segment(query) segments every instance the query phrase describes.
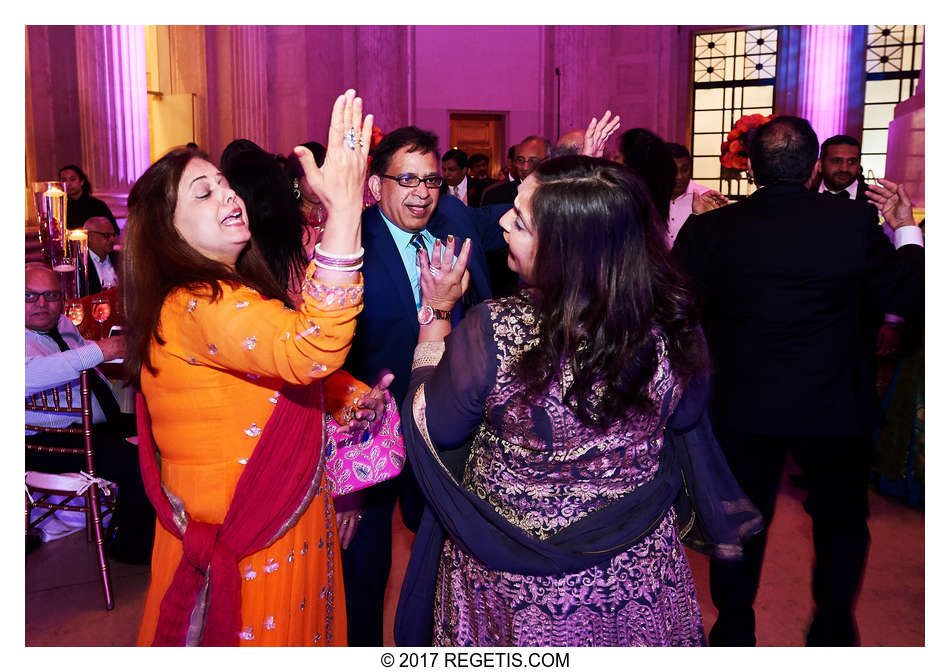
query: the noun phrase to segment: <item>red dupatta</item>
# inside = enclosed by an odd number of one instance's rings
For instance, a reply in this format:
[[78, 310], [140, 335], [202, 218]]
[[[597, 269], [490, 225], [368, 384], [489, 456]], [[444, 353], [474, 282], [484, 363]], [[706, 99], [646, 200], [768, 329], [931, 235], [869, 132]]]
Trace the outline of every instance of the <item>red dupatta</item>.
[[322, 384], [318, 381], [308, 386], [288, 386], [280, 393], [278, 401], [238, 482], [228, 511], [220, 525], [192, 520], [177, 497], [163, 488], [151, 432], [150, 418], [143, 394], [137, 393], [136, 404], [140, 462], [145, 490], [163, 526], [183, 541], [184, 554], [161, 604], [153, 646], [237, 646], [239, 639], [242, 583], [238, 567], [240, 559], [272, 544], [292, 526], [306, 509], [321, 484], [324, 423]]

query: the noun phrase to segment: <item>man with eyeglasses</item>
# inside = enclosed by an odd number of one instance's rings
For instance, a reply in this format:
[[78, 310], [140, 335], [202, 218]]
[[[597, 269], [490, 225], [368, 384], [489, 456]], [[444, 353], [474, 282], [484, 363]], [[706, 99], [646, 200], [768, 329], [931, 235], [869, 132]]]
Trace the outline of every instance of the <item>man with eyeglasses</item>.
[[513, 205], [518, 186], [537, 166], [540, 162], [550, 157], [551, 153], [551, 144], [547, 139], [540, 136], [529, 136], [516, 146], [514, 161], [514, 167], [515, 179], [489, 187], [482, 195], [482, 205], [501, 204]]
[[[78, 408], [75, 417], [41, 412], [26, 412], [26, 423], [54, 429], [81, 422], [79, 411], [79, 375], [82, 370], [91, 369], [105, 361], [125, 357], [125, 337], [118, 336], [87, 342], [63, 313], [64, 299], [58, 274], [43, 264], [34, 262], [25, 266], [25, 314], [26, 358], [25, 392], [28, 396], [55, 387], [71, 386], [73, 403]], [[92, 395], [96, 466], [100, 476], [119, 485], [118, 505], [112, 524], [114, 535], [110, 540], [108, 551], [113, 558], [126, 563], [141, 564], [149, 562], [154, 532], [154, 510], [146, 497], [139, 469], [137, 448], [125, 440], [136, 433], [134, 414], [122, 414], [106, 381], [95, 370], [89, 378]], [[40, 454], [30, 451], [26, 458], [26, 469], [54, 473], [85, 471], [85, 458], [79, 455], [48, 453]], [[32, 440], [41, 445], [81, 447], [81, 436], [42, 431]]]
[[100, 216], [90, 217], [83, 225], [88, 234], [88, 268], [89, 294], [95, 294], [103, 290], [118, 285], [118, 261], [114, 247], [117, 237], [111, 223], [107, 218]]
[[[516, 146], [513, 162], [513, 179], [490, 186], [482, 194], [482, 205], [503, 204], [512, 207], [517, 194], [519, 184], [532, 173], [539, 163], [551, 155], [551, 143], [541, 136], [529, 136]], [[486, 253], [493, 293], [496, 298], [514, 294], [518, 290], [519, 278], [508, 266], [508, 249], [506, 244], [503, 248]]]
[[[356, 332], [344, 368], [361, 380], [374, 381], [388, 368], [395, 376], [389, 389], [400, 406], [407, 392], [414, 349], [417, 342], [420, 322], [435, 319], [457, 319], [465, 308], [492, 297], [484, 250], [504, 247], [503, 231], [497, 223], [509, 206], [470, 208], [456, 198], [439, 198], [443, 178], [439, 170], [437, 138], [433, 133], [411, 126], [391, 131], [375, 148], [369, 171], [368, 186], [378, 203], [364, 211], [362, 222], [364, 304], [357, 321]], [[362, 514], [352, 542], [342, 554], [346, 593], [348, 640], [350, 646], [382, 646], [383, 597], [390, 572], [393, 510], [398, 496], [404, 521], [415, 532], [422, 512], [422, 498], [408, 464], [401, 477], [363, 491]], [[447, 249], [459, 249], [467, 237], [473, 242], [469, 261], [470, 283], [468, 293], [452, 315], [441, 315], [422, 305], [417, 262], [418, 247], [424, 247], [430, 256], [437, 238], [445, 244], [449, 235], [454, 239]]]

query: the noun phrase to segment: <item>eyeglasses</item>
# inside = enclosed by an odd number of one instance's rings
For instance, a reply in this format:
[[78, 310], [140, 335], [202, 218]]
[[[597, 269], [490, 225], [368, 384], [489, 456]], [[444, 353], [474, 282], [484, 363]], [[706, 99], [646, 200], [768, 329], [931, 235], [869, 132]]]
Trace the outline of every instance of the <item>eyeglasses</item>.
[[529, 157], [517, 156], [514, 161], [518, 164], [528, 164], [535, 165], [539, 163], [544, 160], [544, 157]]
[[47, 303], [50, 303], [62, 300], [63, 296], [63, 292], [58, 290], [47, 290], [49, 291], [39, 292], [25, 291], [25, 303], [35, 303], [42, 295]]
[[87, 230], [87, 233], [91, 234], [95, 234], [107, 238], [117, 238], [117, 234], [113, 232], [102, 232], [91, 230]]
[[443, 179], [440, 175], [431, 175], [424, 177], [420, 177], [414, 174], [402, 174], [398, 176], [384, 175], [381, 175], [381, 177], [395, 181], [402, 187], [411, 188], [415, 188], [421, 183], [425, 183], [426, 188], [431, 189], [442, 187]]

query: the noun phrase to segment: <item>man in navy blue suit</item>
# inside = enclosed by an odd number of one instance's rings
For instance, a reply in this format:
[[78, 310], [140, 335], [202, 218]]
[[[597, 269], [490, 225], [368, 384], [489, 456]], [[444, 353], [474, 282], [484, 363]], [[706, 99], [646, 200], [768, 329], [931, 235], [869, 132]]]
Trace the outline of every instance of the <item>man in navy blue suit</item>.
[[[485, 252], [506, 245], [498, 221], [511, 205], [471, 208], [454, 198], [438, 198], [442, 179], [438, 163], [437, 136], [413, 126], [398, 129], [386, 135], [375, 150], [370, 167], [369, 187], [378, 204], [364, 211], [362, 222], [364, 306], [359, 316], [353, 343], [344, 368], [363, 381], [375, 382], [386, 368], [395, 375], [389, 388], [400, 407], [407, 391], [414, 348], [417, 342], [420, 319], [457, 319], [463, 309], [492, 297]], [[383, 599], [390, 569], [392, 514], [398, 496], [406, 526], [415, 531], [422, 511], [422, 499], [408, 466], [399, 479], [364, 490], [362, 513], [354, 537], [343, 554], [349, 646], [382, 646]], [[431, 256], [434, 242], [438, 239], [451, 250], [460, 248], [466, 237], [472, 240], [469, 290], [453, 316], [429, 313], [421, 302], [416, 252], [421, 244]]]

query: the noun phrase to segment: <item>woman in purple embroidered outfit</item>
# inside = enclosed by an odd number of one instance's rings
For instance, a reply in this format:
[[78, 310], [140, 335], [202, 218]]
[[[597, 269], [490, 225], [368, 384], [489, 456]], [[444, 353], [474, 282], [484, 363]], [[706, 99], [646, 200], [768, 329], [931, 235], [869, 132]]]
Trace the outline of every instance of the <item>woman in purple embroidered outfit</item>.
[[[468, 243], [461, 245], [455, 267], [443, 262], [438, 242], [422, 273], [423, 310], [413, 378], [403, 417], [410, 459], [439, 464], [444, 473], [458, 473], [457, 483], [480, 515], [459, 521], [449, 497], [440, 502], [422, 467], [420, 480], [438, 520], [450, 535], [441, 548], [434, 598], [432, 641], [435, 645], [518, 646], [641, 645], [703, 645], [705, 641], [698, 602], [669, 497], [651, 500], [661, 482], [675, 483], [680, 473], [667, 474], [664, 431], [690, 380], [703, 376], [708, 362], [694, 304], [666, 252], [661, 224], [642, 182], [618, 164], [578, 155], [545, 161], [521, 185], [512, 210], [500, 221], [509, 243], [509, 264], [529, 288], [515, 296], [474, 307], [454, 332], [445, 316], [465, 289]], [[627, 516], [609, 517], [619, 506], [640, 496], [638, 532], [617, 539], [610, 536]], [[475, 432], [466, 462], [453, 465], [453, 449]], [[480, 543], [499, 529], [501, 543]], [[464, 528], [484, 524], [484, 535]]]

